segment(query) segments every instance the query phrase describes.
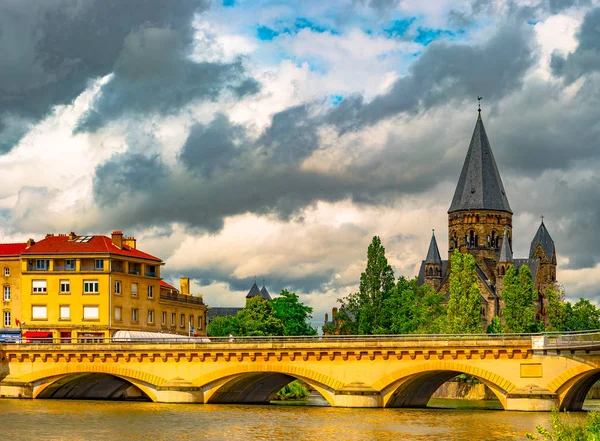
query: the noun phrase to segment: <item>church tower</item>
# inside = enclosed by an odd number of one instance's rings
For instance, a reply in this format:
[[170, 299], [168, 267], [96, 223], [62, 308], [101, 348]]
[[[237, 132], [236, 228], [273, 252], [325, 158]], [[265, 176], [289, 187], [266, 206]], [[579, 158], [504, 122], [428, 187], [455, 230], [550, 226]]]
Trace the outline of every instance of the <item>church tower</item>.
[[538, 303], [537, 307], [539, 315], [545, 315], [545, 307], [547, 302], [545, 290], [556, 283], [556, 272], [557, 262], [554, 242], [549, 233], [545, 225], [542, 216], [542, 221], [530, 246], [530, 253], [529, 258], [538, 262], [538, 266], [535, 281], [535, 288], [538, 292]]
[[437, 243], [434, 232], [432, 230], [432, 236], [426, 258], [424, 262], [425, 266], [424, 282], [437, 291], [440, 287], [443, 276], [442, 269], [442, 262]]
[[[496, 272], [496, 293], [502, 293], [504, 286], [504, 277], [509, 268], [514, 265], [514, 261], [511, 246], [508, 240], [506, 230], [505, 228], [503, 235]], [[498, 298], [496, 309], [499, 312], [504, 305], [500, 298]]]
[[496, 284], [496, 269], [503, 241], [502, 230], [510, 247], [512, 243], [512, 213], [483, 123], [480, 111], [461, 173], [448, 214], [449, 256], [457, 247], [462, 253], [470, 253], [492, 284]]

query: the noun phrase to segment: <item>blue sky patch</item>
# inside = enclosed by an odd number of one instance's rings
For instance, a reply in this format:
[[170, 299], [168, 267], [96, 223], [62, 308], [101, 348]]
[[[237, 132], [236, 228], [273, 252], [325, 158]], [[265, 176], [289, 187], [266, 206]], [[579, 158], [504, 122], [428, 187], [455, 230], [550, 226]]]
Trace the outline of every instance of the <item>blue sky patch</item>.
[[330, 100], [333, 106], [336, 106], [343, 101], [343, 96], [339, 95], [330, 95]]
[[259, 40], [266, 41], [272, 41], [273, 39], [279, 35], [279, 32], [265, 26], [262, 26], [257, 28], [257, 36]]
[[402, 37], [407, 31], [410, 26], [416, 19], [416, 17], [412, 17], [412, 18], [393, 21], [390, 27], [383, 29], [384, 34], [389, 37]]
[[462, 30], [456, 33], [452, 31], [447, 30], [439, 29], [417, 28], [417, 35], [413, 41], [417, 43], [422, 44], [426, 46], [435, 40], [441, 37], [454, 37], [458, 34], [462, 34], [465, 32]]
[[231, 7], [235, 6], [235, 0], [223, 0], [222, 3], [223, 6], [226, 7]]

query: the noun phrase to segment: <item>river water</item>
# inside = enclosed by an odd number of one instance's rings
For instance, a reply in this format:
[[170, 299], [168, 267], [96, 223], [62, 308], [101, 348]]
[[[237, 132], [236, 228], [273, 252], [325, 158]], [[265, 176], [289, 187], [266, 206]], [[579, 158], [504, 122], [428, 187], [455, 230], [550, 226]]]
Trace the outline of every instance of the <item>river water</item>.
[[[537, 423], [549, 427], [549, 414], [499, 411], [473, 408], [465, 409], [352, 409], [306, 406], [185, 405], [159, 404], [145, 402], [83, 401], [61, 400], [18, 400], [0, 399], [0, 439], [9, 441], [66, 440], [70, 441], [89, 440], [109, 441], [126, 440], [225, 440], [229, 441], [268, 440], [352, 441], [415, 440], [525, 440], [525, 432], [534, 432]], [[441, 406], [458, 404], [447, 400], [431, 400], [430, 405]], [[485, 402], [468, 402], [461, 400], [459, 405], [486, 406]], [[586, 413], [574, 413], [570, 418], [584, 418]]]

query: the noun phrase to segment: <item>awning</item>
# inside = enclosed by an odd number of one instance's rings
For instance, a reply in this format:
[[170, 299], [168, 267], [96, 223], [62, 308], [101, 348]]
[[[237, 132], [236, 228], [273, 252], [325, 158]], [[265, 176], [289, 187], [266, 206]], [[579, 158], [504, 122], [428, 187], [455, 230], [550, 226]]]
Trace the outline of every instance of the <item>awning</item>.
[[23, 333], [23, 337], [28, 338], [52, 338], [52, 332], [40, 332], [31, 331]]

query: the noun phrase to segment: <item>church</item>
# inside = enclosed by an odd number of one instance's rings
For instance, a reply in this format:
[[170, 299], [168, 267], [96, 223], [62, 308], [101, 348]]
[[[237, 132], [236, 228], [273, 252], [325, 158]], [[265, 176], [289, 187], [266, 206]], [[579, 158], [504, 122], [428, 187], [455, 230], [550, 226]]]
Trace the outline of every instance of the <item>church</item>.
[[[448, 213], [448, 256], [457, 248], [463, 253], [471, 253], [476, 263], [477, 282], [481, 293], [481, 308], [483, 329], [487, 326], [495, 316], [501, 316], [503, 305], [502, 299], [503, 279], [509, 266], [514, 266], [517, 270], [523, 265], [527, 265], [532, 273], [534, 288], [537, 293], [537, 304], [538, 318], [545, 318], [545, 290], [556, 282], [556, 269], [557, 263], [554, 243], [542, 219], [541, 223], [530, 245], [529, 258], [513, 258], [512, 211], [492, 151], [483, 123], [480, 110], [466, 157]], [[426, 284], [448, 296], [449, 288], [449, 261], [441, 258], [435, 235], [433, 233], [425, 260], [421, 262], [418, 278], [419, 285]]]

